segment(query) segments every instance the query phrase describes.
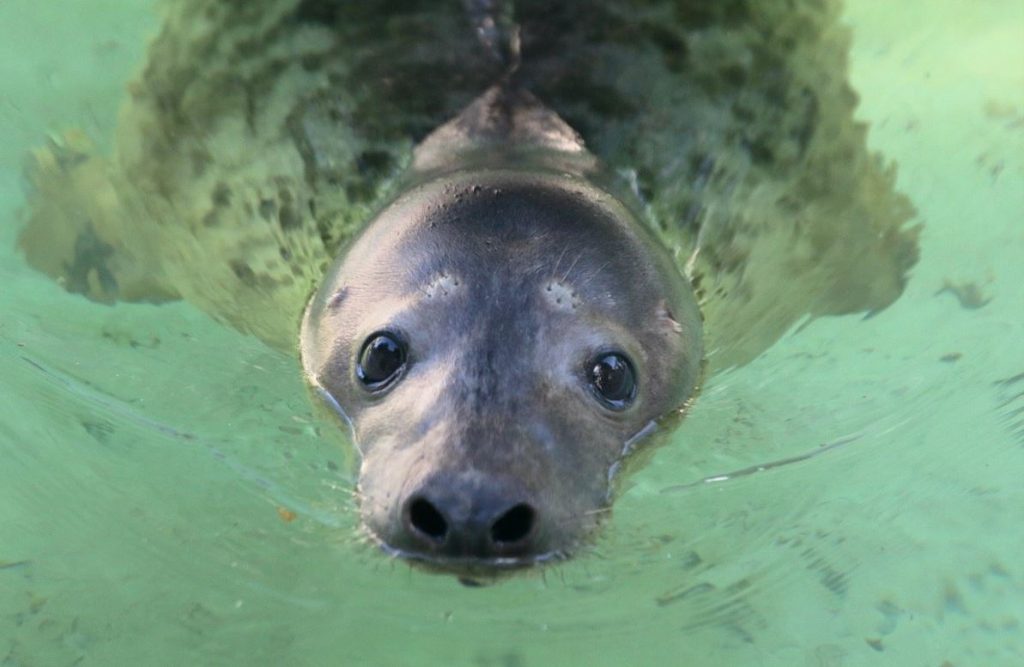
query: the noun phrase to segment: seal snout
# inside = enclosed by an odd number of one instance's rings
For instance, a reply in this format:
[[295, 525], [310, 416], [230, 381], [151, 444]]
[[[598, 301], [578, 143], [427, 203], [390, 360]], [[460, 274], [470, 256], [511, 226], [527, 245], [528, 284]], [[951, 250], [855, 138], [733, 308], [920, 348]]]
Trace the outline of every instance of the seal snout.
[[540, 536], [538, 504], [521, 487], [474, 473], [474, 475], [432, 477], [408, 496], [402, 506], [401, 523], [393, 535], [394, 546], [431, 558], [487, 561], [508, 558], [524, 561], [544, 553], [546, 546]]

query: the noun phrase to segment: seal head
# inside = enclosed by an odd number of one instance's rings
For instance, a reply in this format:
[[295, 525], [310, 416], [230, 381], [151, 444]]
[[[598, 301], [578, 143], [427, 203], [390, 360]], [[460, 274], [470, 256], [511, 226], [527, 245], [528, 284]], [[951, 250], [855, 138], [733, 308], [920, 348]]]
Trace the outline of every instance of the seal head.
[[702, 360], [701, 320], [690, 286], [665, 252], [624, 204], [580, 175], [543, 169], [474, 167], [438, 172], [409, 188], [385, 207], [334, 265], [304, 314], [301, 343], [303, 364], [309, 380], [349, 424], [362, 459], [358, 488], [364, 525], [375, 540], [392, 553], [461, 573], [491, 571], [566, 557], [593, 530], [610, 501], [610, 481], [623, 455], [665, 415], [683, 406], [695, 390]]

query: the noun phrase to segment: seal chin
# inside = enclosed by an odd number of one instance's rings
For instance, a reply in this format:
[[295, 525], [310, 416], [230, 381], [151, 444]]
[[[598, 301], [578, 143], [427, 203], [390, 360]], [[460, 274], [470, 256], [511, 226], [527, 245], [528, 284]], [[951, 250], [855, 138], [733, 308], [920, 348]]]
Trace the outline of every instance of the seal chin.
[[455, 575], [464, 584], [470, 586], [482, 585], [482, 580], [494, 580], [506, 575], [567, 560], [572, 557], [568, 550], [554, 550], [543, 553], [523, 556], [501, 556], [484, 558], [465, 556], [448, 556], [404, 549], [392, 546], [382, 539], [373, 530], [366, 530], [370, 537], [383, 552], [392, 557], [401, 559], [419, 568], [440, 574]]

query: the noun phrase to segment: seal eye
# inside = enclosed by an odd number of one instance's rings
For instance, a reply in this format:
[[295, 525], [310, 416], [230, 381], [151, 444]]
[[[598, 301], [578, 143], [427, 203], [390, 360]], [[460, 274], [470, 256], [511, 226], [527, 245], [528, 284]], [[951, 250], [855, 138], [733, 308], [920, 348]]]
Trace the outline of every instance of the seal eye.
[[631, 363], [624, 355], [617, 353], [606, 353], [598, 356], [589, 364], [588, 379], [596, 394], [607, 407], [617, 410], [621, 410], [627, 407], [632, 401], [636, 393], [635, 375]]
[[369, 391], [377, 391], [383, 389], [394, 380], [405, 366], [407, 357], [406, 344], [394, 334], [387, 332], [382, 332], [371, 335], [364, 344], [361, 352], [356, 370], [356, 376]]

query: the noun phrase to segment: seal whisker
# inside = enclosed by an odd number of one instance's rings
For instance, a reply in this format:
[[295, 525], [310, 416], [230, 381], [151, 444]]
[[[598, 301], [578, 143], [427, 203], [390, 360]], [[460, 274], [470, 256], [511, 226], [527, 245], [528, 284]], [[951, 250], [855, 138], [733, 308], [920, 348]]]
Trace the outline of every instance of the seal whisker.
[[605, 262], [594, 270], [590, 272], [585, 280], [576, 285], [577, 290], [581, 290], [607, 269], [611, 264], [610, 260]]
[[568, 280], [568, 277], [584, 254], [582, 250], [576, 257], [570, 265], [563, 276], [561, 280], [564, 282]]
[[555, 263], [551, 271], [552, 275], [557, 275], [558, 269], [560, 265], [562, 260], [567, 252], [570, 246], [565, 245], [562, 250], [555, 262]]

